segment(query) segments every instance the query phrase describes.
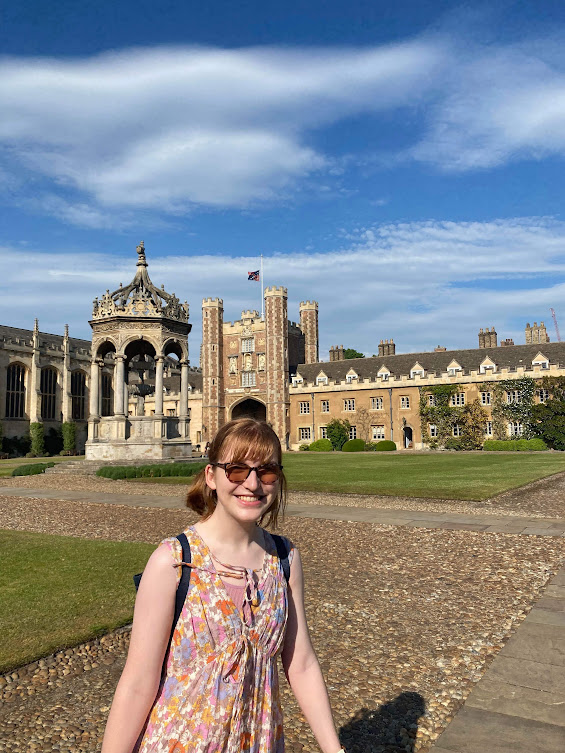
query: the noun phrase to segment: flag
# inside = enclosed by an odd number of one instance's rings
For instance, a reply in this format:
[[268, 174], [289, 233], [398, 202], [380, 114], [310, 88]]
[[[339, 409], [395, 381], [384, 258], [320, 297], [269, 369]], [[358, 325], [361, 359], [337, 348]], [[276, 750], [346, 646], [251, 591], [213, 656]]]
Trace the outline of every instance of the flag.
[[260, 269], [256, 271], [248, 272], [248, 280], [251, 281], [260, 281]]

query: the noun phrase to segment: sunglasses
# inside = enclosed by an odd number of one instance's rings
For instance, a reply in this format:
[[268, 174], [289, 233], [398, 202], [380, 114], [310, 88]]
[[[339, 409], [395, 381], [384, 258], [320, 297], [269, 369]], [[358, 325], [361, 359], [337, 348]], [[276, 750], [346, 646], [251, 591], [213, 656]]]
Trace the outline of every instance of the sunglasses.
[[276, 482], [280, 478], [283, 466], [274, 463], [258, 467], [250, 467], [244, 464], [232, 463], [212, 463], [213, 466], [223, 468], [226, 474], [227, 479], [232, 483], [240, 483], [244, 481], [248, 478], [252, 471], [255, 471], [260, 481], [267, 484], [271, 484]]

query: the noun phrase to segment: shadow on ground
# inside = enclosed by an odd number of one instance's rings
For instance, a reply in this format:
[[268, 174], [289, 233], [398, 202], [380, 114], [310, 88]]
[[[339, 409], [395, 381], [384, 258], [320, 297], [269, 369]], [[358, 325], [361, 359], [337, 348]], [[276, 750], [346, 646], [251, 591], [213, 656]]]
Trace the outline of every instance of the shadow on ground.
[[418, 692], [403, 692], [393, 700], [382, 705], [376, 709], [363, 708], [358, 711], [349, 722], [341, 727], [339, 733], [340, 741], [348, 753], [413, 753], [415, 736], [418, 728], [418, 720], [426, 711], [425, 699]]

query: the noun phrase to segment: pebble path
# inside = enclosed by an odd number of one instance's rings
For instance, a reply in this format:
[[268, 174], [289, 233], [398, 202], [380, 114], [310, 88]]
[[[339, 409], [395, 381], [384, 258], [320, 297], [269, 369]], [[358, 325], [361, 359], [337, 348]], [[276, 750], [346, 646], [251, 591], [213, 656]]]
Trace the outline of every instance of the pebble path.
[[[565, 539], [468, 531], [429, 529], [299, 518], [287, 519], [283, 530], [300, 548], [305, 565], [307, 613], [313, 638], [327, 682], [343, 742], [350, 753], [426, 753], [455, 714], [478, 679], [541, 594], [549, 578], [565, 563]], [[130, 631], [126, 628], [102, 638], [43, 659], [0, 678], [0, 751], [61, 751], [77, 753], [99, 752], [105, 721], [127, 650]], [[155, 542], [193, 521], [186, 511], [0, 497], [0, 526], [93, 538]], [[283, 678], [281, 683], [288, 753], [316, 753], [317, 747]], [[102, 498], [107, 486], [103, 481], [98, 487]]]

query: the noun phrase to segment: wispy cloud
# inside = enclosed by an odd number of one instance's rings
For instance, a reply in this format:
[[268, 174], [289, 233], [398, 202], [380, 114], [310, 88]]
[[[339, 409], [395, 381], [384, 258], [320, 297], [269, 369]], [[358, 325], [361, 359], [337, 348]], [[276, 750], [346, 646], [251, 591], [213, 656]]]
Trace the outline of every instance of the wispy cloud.
[[[382, 337], [394, 337], [400, 352], [430, 350], [439, 343], [450, 348], [475, 347], [478, 327], [495, 325], [501, 337], [513, 337], [516, 343], [523, 342], [523, 327], [527, 321], [549, 319], [549, 306], [558, 309], [565, 296], [565, 224], [548, 219], [535, 218], [481, 223], [432, 222], [388, 225], [360, 229], [343, 240], [342, 247], [322, 254], [308, 253], [268, 256], [265, 265], [265, 284], [286, 285], [289, 292], [289, 318], [297, 319], [300, 300], [319, 300], [321, 353], [325, 358], [331, 344], [344, 343], [371, 355]], [[61, 332], [64, 322], [70, 322], [72, 334], [88, 338], [92, 298], [134, 277], [134, 251], [126, 258], [112, 254], [42, 254], [7, 248], [0, 250], [3, 277], [0, 287], [0, 322], [30, 328], [36, 315], [43, 330]], [[255, 267], [256, 259], [230, 256], [171, 256], [154, 259], [148, 247], [149, 270], [153, 281], [190, 302], [193, 330], [190, 336], [192, 359], [197, 363], [201, 332], [201, 298], [216, 295], [224, 299], [226, 320], [238, 319], [243, 309], [260, 308], [260, 286], [247, 281], [247, 270]]]
[[[187, 211], [191, 206], [240, 207], [286, 195], [299, 180], [332, 166], [331, 158], [308, 144], [307, 132], [332, 123], [348, 115], [394, 107], [421, 96], [435, 68], [442, 63], [443, 53], [439, 45], [415, 41], [372, 49], [318, 49], [286, 50], [270, 48], [231, 50], [188, 48], [128, 50], [84, 60], [5, 59], [0, 66], [0, 141], [5, 147], [6, 164], [15, 171], [25, 170], [51, 179], [53, 184], [77, 190], [101, 207], [152, 208], [173, 212]], [[88, 225], [96, 219], [78, 198], [76, 210], [66, 207], [66, 219]]]

